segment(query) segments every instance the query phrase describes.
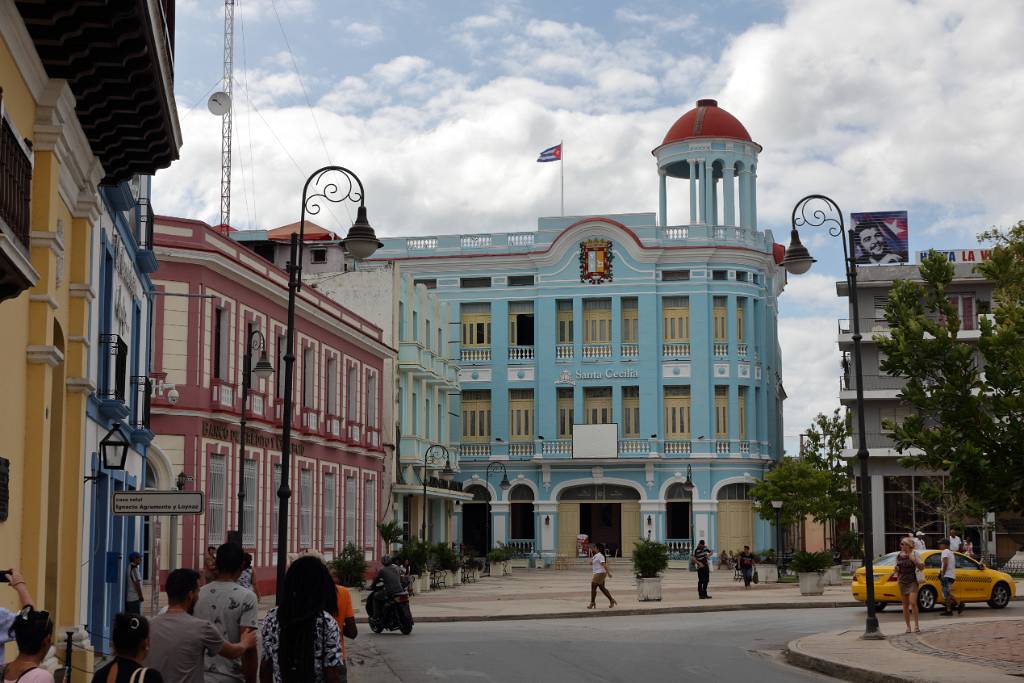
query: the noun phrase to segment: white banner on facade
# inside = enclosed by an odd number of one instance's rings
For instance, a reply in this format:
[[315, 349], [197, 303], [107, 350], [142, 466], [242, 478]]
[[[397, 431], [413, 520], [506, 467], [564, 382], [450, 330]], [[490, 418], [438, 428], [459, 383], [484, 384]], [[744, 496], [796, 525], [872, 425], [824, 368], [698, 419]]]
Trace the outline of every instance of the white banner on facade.
[[618, 435], [618, 424], [573, 424], [573, 459], [600, 459], [617, 457]]
[[128, 516], [202, 514], [204, 507], [204, 497], [202, 491], [122, 491], [112, 493], [112, 514], [117, 515], [124, 515]]

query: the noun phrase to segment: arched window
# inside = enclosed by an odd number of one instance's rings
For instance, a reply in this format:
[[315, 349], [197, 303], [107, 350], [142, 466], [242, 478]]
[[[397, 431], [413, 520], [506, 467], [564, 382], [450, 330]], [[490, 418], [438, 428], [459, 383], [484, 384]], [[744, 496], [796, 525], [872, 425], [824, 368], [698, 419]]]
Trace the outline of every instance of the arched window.
[[675, 500], [679, 500], [688, 501], [692, 499], [692, 492], [682, 483], [675, 483], [670, 486], [666, 492], [665, 499], [670, 501]]
[[473, 494], [473, 502], [488, 502], [492, 499], [486, 488], [481, 485], [472, 485], [465, 488], [465, 492]]
[[734, 483], [722, 487], [718, 493], [718, 500], [749, 500], [749, 493], [752, 485], [745, 483]]
[[513, 502], [532, 502], [534, 499], [534, 495], [532, 489], [528, 486], [524, 484], [517, 484], [509, 491], [509, 500]]

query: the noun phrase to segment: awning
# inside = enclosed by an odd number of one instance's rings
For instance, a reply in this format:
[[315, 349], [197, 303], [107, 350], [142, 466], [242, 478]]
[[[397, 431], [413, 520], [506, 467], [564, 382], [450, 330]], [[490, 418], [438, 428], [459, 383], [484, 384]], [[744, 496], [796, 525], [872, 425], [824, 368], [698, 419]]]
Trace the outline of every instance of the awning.
[[[452, 500], [467, 502], [473, 501], [474, 494], [428, 486], [426, 489], [427, 497], [430, 498]], [[422, 496], [424, 491], [423, 485], [407, 484], [397, 484], [392, 487], [392, 492], [396, 494], [413, 495], [417, 495]]]

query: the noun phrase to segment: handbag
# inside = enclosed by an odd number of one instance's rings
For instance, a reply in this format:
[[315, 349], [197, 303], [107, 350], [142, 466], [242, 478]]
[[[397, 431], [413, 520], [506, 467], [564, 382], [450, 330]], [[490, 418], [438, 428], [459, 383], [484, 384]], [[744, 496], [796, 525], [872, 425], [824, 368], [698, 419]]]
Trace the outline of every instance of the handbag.
[[918, 584], [923, 584], [927, 581], [923, 570], [924, 569], [916, 568], [917, 563], [920, 563], [921, 561], [918, 551], [914, 550], [912, 556], [915, 562], [915, 577]]
[[759, 575], [757, 570], [755, 569], [753, 573], [753, 575], [752, 580], [754, 584], [758, 584], [759, 582]]

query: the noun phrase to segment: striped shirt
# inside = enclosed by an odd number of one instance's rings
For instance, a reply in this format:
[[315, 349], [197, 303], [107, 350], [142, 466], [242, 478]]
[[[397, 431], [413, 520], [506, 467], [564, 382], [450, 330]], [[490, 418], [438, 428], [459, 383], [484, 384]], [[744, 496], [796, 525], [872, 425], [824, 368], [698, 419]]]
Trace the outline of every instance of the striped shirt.
[[703, 566], [707, 566], [711, 553], [710, 549], [705, 546], [694, 550], [692, 555], [695, 562], [696, 562]]

